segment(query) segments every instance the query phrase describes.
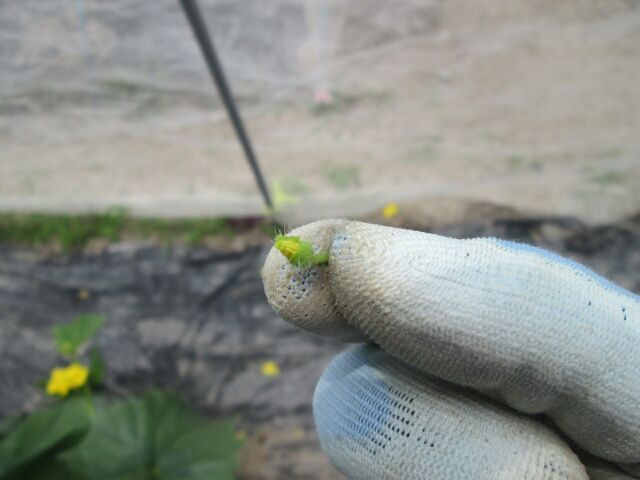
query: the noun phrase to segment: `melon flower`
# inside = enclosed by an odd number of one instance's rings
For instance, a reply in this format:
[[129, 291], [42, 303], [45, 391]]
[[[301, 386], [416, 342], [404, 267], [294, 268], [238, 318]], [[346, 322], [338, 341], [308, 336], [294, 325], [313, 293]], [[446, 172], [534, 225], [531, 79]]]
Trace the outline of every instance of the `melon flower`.
[[305, 267], [315, 265], [324, 264], [328, 263], [329, 257], [329, 253], [315, 253], [310, 242], [302, 240], [296, 236], [290, 236], [276, 235], [274, 243], [274, 247], [282, 253], [289, 261], [292, 265]]
[[57, 395], [62, 397], [66, 397], [70, 390], [78, 389], [86, 384], [89, 374], [89, 369], [83, 365], [77, 363], [73, 363], [63, 368], [54, 368], [52, 371], [46, 387], [47, 394], [54, 396]]

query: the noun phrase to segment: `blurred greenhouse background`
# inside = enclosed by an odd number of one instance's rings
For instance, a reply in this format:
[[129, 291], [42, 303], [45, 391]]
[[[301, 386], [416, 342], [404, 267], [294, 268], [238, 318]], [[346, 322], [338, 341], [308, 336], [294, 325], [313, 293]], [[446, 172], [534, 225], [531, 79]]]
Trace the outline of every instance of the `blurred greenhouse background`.
[[245, 442], [235, 478], [244, 480], [340, 478], [319, 448], [311, 413], [312, 390], [323, 368], [344, 345], [298, 331], [277, 317], [265, 300], [259, 273], [275, 227], [286, 229], [315, 219], [342, 216], [461, 237], [495, 235], [541, 245], [583, 262], [632, 291], [640, 291], [640, 8], [638, 0], [198, 0], [245, 123], [275, 205], [267, 210], [178, 0], [24, 0], [0, 2], [0, 379], [0, 480], [13, 478], [2, 473], [12, 416], [48, 405], [40, 382], [62, 358], [51, 342], [51, 329], [85, 313], [98, 314], [105, 322], [94, 338], [107, 364], [103, 392], [122, 399], [155, 387], [180, 393], [198, 413], [211, 417], [238, 418], [236, 437]]
[[[632, 213], [639, 203], [640, 91], [640, 15], [637, 1], [524, 2], [402, 0], [397, 2], [344, 0], [202, 0], [201, 7], [243, 113], [267, 181], [280, 204], [307, 219], [330, 215], [364, 213], [388, 202], [442, 197], [489, 201], [543, 214], [576, 215], [598, 223]], [[178, 1], [25, 0], [1, 5], [0, 54], [0, 209], [96, 210], [115, 204], [146, 215], [243, 215], [264, 213], [263, 205]], [[326, 92], [332, 97], [328, 104], [313, 98]]]

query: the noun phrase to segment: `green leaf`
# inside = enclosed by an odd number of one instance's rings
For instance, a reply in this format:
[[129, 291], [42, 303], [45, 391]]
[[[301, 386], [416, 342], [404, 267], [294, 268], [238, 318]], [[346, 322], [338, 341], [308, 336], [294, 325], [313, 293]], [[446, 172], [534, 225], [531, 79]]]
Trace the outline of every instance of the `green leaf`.
[[52, 456], [62, 449], [66, 448], [78, 442], [87, 431], [91, 421], [91, 408], [86, 399], [77, 398], [68, 400], [53, 407], [38, 411], [26, 416], [22, 422], [3, 438], [0, 444], [0, 478], [23, 478], [30, 478], [22, 474], [22, 470], [31, 463], [48, 455]]
[[101, 316], [93, 314], [84, 314], [76, 317], [73, 321], [68, 324], [54, 327], [53, 332], [57, 350], [62, 356], [72, 357], [77, 354], [77, 350], [93, 336], [102, 325], [104, 321]]
[[241, 443], [236, 439], [233, 423], [228, 421], [216, 422], [206, 421], [192, 413], [177, 396], [153, 391], [142, 398], [125, 400], [98, 412], [92, 429], [82, 442], [60, 457], [69, 467], [89, 480], [174, 480], [220, 480], [233, 479], [237, 451]]
[[15, 477], [15, 480], [22, 480], [26, 479], [33, 480], [86, 480], [83, 476], [73, 471], [64, 463], [50, 455], [37, 460], [28, 466], [25, 470], [21, 472], [19, 477]]
[[18, 416], [8, 416], [1, 420], [0, 421], [0, 442], [12, 432], [22, 421], [24, 417]]
[[90, 371], [88, 381], [89, 385], [93, 387], [97, 387], [101, 386], [104, 378], [106, 367], [101, 353], [99, 349], [94, 347], [90, 352], [90, 362], [89, 367]]

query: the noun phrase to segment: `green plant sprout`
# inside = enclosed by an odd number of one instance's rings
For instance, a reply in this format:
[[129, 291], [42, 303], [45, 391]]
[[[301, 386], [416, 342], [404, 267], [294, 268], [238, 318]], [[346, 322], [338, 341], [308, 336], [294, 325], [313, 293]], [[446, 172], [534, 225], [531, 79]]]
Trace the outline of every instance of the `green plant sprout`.
[[324, 252], [318, 253], [314, 252], [312, 244], [310, 242], [302, 240], [297, 236], [286, 236], [279, 234], [274, 238], [274, 247], [280, 251], [289, 261], [293, 265], [303, 267], [318, 265], [327, 264], [329, 260], [329, 252]]
[[234, 235], [235, 231], [229, 219], [223, 218], [195, 218], [175, 219], [153, 218], [135, 218], [128, 215], [124, 209], [115, 207], [102, 214], [74, 215], [26, 214], [0, 213], [0, 242], [34, 245], [60, 245], [64, 251], [83, 247], [93, 240], [119, 241], [127, 237], [148, 238], [156, 238], [162, 242], [171, 243], [183, 240], [193, 245], [202, 243], [205, 239], [221, 235], [229, 237]]

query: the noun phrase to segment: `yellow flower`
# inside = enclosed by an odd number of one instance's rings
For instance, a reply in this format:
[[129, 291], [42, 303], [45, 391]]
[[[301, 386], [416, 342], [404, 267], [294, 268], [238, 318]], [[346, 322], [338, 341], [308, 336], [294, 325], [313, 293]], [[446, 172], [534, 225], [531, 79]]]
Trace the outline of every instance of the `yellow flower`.
[[275, 377], [279, 375], [280, 369], [277, 363], [273, 361], [264, 361], [261, 366], [261, 372], [264, 376], [269, 377]]
[[301, 243], [297, 237], [283, 237], [277, 238], [274, 246], [288, 259], [290, 260], [299, 253], [301, 247]]
[[394, 217], [398, 214], [399, 210], [399, 206], [395, 203], [388, 203], [382, 210], [382, 214], [384, 218], [389, 219]]
[[84, 301], [88, 300], [90, 295], [88, 290], [83, 288], [78, 291], [78, 298], [83, 301]]
[[89, 369], [83, 365], [77, 363], [73, 363], [68, 366], [63, 368], [54, 368], [51, 373], [49, 380], [46, 387], [46, 390], [49, 395], [58, 395], [65, 398], [71, 390], [79, 388], [86, 384], [89, 374]]
[[279, 251], [288, 259], [290, 263], [297, 266], [306, 267], [313, 265], [319, 265], [328, 263], [329, 257], [329, 253], [314, 253], [313, 246], [310, 242], [302, 240], [296, 236], [285, 236], [280, 234], [275, 237], [274, 246]]

